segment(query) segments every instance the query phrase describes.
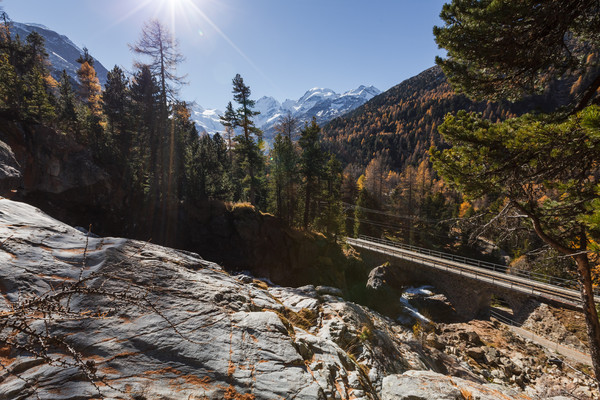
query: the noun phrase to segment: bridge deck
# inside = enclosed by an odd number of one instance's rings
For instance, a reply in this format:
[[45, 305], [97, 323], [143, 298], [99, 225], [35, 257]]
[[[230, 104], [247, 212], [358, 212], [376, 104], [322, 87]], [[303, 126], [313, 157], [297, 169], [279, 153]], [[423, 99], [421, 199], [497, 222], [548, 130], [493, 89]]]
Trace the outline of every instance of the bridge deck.
[[[581, 306], [580, 291], [529, 279], [458, 262], [397, 247], [375, 242], [370, 240], [347, 238], [347, 242], [353, 246], [374, 251], [394, 257], [425, 265], [433, 268], [468, 277], [535, 297], [543, 298], [577, 307]], [[600, 302], [600, 297], [595, 296], [596, 302]]]

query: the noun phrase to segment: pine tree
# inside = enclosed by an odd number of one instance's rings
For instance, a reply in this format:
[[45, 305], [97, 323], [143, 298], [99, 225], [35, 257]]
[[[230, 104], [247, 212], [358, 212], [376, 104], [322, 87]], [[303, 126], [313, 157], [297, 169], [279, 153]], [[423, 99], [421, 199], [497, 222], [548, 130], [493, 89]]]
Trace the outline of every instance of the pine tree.
[[436, 59], [455, 89], [475, 98], [494, 99], [517, 99], [528, 93], [545, 90], [553, 80], [570, 76], [574, 81], [581, 76], [586, 83], [576, 97], [569, 100], [570, 117], [558, 112], [550, 116], [526, 117], [494, 125], [475, 116], [460, 112], [457, 117], [448, 117], [440, 131], [454, 147], [442, 153], [434, 152], [436, 169], [449, 181], [471, 197], [480, 197], [483, 193], [494, 192], [507, 198], [510, 206], [527, 219], [523, 226], [532, 228], [539, 238], [556, 251], [571, 258], [577, 264], [579, 277], [582, 283], [581, 295], [596, 379], [600, 383], [600, 327], [591, 284], [588, 246], [594, 231], [584, 222], [589, 213], [600, 184], [597, 180], [599, 110], [588, 105], [598, 102], [600, 83], [600, 65], [597, 57], [588, 57], [600, 51], [600, 17], [597, 0], [573, 0], [542, 2], [532, 1], [476, 1], [455, 0], [444, 6], [441, 16], [446, 25], [433, 28], [438, 45], [447, 50], [447, 57]]
[[36, 67], [26, 76], [27, 90], [25, 101], [25, 115], [33, 120], [37, 122], [45, 122], [53, 120], [55, 116], [55, 110], [48, 90], [46, 86], [44, 77], [41, 71]]
[[131, 108], [128, 81], [122, 69], [115, 65], [113, 69], [108, 72], [106, 86], [102, 96], [102, 107], [108, 123], [108, 128], [113, 135], [117, 135], [117, 139], [122, 154], [128, 156], [131, 145], [131, 135], [129, 131], [127, 121], [129, 117], [128, 112]]
[[304, 208], [303, 225], [304, 229], [308, 228], [311, 216], [315, 209], [313, 197], [318, 194], [319, 182], [323, 172], [324, 156], [321, 146], [319, 136], [321, 129], [317, 123], [314, 116], [310, 125], [305, 125], [298, 142], [302, 150], [300, 166], [300, 172], [304, 182]]
[[235, 151], [238, 156], [238, 161], [242, 167], [246, 174], [242, 182], [248, 198], [251, 204], [257, 205], [257, 196], [262, 190], [262, 180], [260, 175], [264, 167], [264, 158], [260, 148], [262, 140], [262, 131], [256, 127], [252, 118], [260, 113], [252, 110], [256, 102], [250, 99], [251, 91], [249, 87], [244, 82], [241, 76], [238, 73], [233, 80], [233, 91], [234, 99], [240, 106], [236, 111], [235, 126], [240, 127], [242, 131], [242, 135], [236, 136], [235, 141], [236, 142]]
[[13, 114], [17, 114], [19, 109], [20, 84], [20, 80], [18, 80], [17, 73], [13, 65], [9, 61], [8, 53], [0, 53], [0, 108], [12, 112]]
[[576, 101], [571, 105], [575, 111], [582, 110], [595, 95], [600, 85], [599, 63], [597, 58], [588, 58], [589, 54], [597, 54], [600, 49], [600, 17], [597, 0], [568, 0], [545, 2], [530, 0], [473, 1], [455, 0], [443, 6], [440, 16], [445, 23], [443, 27], [434, 27], [435, 39], [439, 46], [448, 52], [445, 58], [437, 57], [436, 61], [442, 68], [455, 89], [478, 99], [506, 99], [515, 100], [533, 92], [540, 92], [547, 88], [553, 79], [560, 78], [567, 74], [577, 77], [583, 75], [587, 82]]
[[26, 38], [26, 43], [24, 49], [25, 57], [23, 62], [26, 67], [26, 69], [30, 71], [37, 68], [45, 76], [48, 72], [48, 55], [45, 46], [45, 39], [38, 32], [32, 31]]
[[232, 141], [234, 133], [234, 130], [237, 125], [237, 115], [233, 107], [231, 102], [229, 102], [226, 107], [224, 115], [219, 117], [222, 124], [225, 128], [225, 132], [227, 140], [229, 159], [229, 163], [232, 164], [233, 160], [232, 158], [233, 154], [233, 143]]
[[337, 235], [343, 233], [345, 220], [341, 200], [342, 178], [342, 173], [341, 164], [334, 155], [331, 155], [325, 167], [324, 182], [321, 198], [324, 204], [317, 218], [317, 227], [329, 235]]
[[83, 52], [76, 60], [77, 63], [82, 64], [86, 63], [92, 67], [94, 67], [95, 60], [94, 59], [89, 53], [89, 51], [86, 46], [82, 48]]
[[146, 198], [156, 191], [156, 181], [155, 176], [159, 174], [158, 156], [161, 140], [158, 132], [159, 96], [159, 87], [148, 66], [143, 66], [133, 75], [130, 87], [131, 98], [132, 102], [130, 114], [132, 118], [132, 145], [134, 149], [133, 159], [134, 167], [134, 181], [140, 190], [144, 190]]
[[65, 130], [72, 132], [77, 129], [77, 115], [75, 105], [75, 97], [70, 80], [70, 78], [64, 69], [59, 84], [59, 94], [57, 111], [59, 124]]
[[272, 208], [277, 216], [290, 227], [293, 223], [297, 207], [297, 195], [298, 163], [299, 159], [294, 144], [289, 137], [278, 133], [275, 137], [272, 150], [270, 156], [270, 195], [272, 204]]

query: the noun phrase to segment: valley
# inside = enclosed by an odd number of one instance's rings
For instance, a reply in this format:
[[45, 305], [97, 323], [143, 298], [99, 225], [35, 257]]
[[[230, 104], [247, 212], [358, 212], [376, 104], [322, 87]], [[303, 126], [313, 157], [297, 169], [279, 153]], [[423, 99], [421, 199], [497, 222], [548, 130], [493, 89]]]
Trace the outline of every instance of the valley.
[[[221, 399], [416, 400], [439, 399], [598, 399], [600, 368], [600, 245], [600, 38], [600, 13], [595, 1], [536, 4], [506, 0], [496, 2], [449, 0], [444, 5], [385, 2], [366, 8], [258, 2], [252, 6], [238, 0], [202, 4], [196, 0], [154, 0], [132, 5], [108, 0], [101, 11], [79, 2], [64, 10], [33, 0], [49, 17], [30, 11], [41, 23], [15, 23], [3, 9], [23, 11], [21, 4], [7, 0], [0, 12], [0, 399]], [[397, 47], [421, 43], [420, 25], [428, 25], [437, 51]], [[429, 58], [422, 72], [407, 76], [403, 64], [417, 65], [421, 53]], [[293, 34], [305, 12], [318, 22]], [[399, 70], [392, 86], [380, 71], [391, 66]], [[415, 18], [415, 25], [390, 23], [391, 16]], [[41, 22], [70, 31], [70, 38], [45, 26]], [[120, 61], [110, 70], [102, 66], [103, 58]], [[429, 21], [418, 9], [440, 17]], [[110, 43], [116, 31], [123, 43]], [[96, 48], [76, 45], [88, 39]]]

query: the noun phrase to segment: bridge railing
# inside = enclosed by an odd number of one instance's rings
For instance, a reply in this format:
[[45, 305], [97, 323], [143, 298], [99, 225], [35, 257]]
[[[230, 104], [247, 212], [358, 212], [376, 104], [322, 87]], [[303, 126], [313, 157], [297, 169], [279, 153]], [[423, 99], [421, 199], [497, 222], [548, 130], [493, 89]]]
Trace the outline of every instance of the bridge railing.
[[[579, 282], [575, 280], [571, 280], [520, 269], [509, 267], [505, 265], [474, 259], [424, 248], [414, 246], [385, 239], [363, 235], [359, 235], [359, 239], [399, 248], [417, 253], [461, 263], [467, 265], [483, 268], [497, 272], [506, 273], [511, 275], [525, 278], [557, 286], [573, 289], [579, 289]], [[595, 290], [596, 295], [600, 295], [599, 291]]]

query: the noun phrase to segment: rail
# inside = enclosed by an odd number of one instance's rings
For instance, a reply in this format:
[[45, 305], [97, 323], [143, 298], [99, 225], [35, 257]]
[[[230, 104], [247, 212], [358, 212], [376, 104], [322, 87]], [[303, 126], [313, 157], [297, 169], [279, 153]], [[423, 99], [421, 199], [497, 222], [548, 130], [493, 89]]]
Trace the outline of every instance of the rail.
[[566, 279], [558, 277], [510, 267], [510, 273], [508, 266], [475, 259], [414, 246], [401, 243], [385, 239], [377, 238], [364, 235], [359, 235], [360, 239], [383, 244], [408, 250], [418, 253], [458, 262], [463, 264], [505, 273], [509, 273], [512, 275], [534, 280], [552, 285], [575, 289], [579, 289], [579, 283], [575, 280]]

